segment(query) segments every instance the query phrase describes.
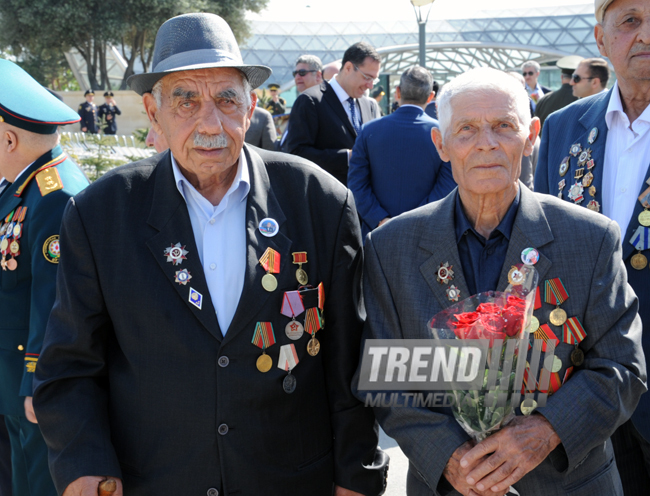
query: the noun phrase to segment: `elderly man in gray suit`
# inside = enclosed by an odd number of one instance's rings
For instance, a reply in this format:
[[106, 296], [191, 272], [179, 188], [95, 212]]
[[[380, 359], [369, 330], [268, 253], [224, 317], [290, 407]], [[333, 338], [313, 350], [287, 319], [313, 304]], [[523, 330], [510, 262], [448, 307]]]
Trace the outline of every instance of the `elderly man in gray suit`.
[[[454, 297], [464, 298], [488, 290], [504, 291], [508, 283], [508, 271], [533, 249], [538, 259], [535, 264], [543, 290], [545, 281], [561, 281], [569, 297], [563, 300], [562, 309], [581, 323], [587, 336], [577, 346], [564, 342], [563, 329], [550, 323], [553, 308], [543, 296], [533, 315], [558, 338], [555, 354], [560, 359], [559, 378], [565, 378], [545, 404], [524, 417], [518, 407], [516, 417], [505, 427], [478, 444], [473, 442], [446, 408], [376, 407], [374, 412], [387, 434], [395, 438], [411, 462], [406, 486], [409, 495], [504, 495], [511, 485], [523, 495], [623, 495], [609, 436], [632, 414], [641, 394], [646, 391], [646, 374], [641, 344], [641, 327], [636, 296], [628, 284], [622, 259], [618, 225], [605, 217], [563, 202], [552, 196], [533, 193], [518, 182], [522, 157], [531, 153], [539, 128], [539, 120], [531, 119], [526, 92], [516, 80], [497, 70], [484, 68], [469, 71], [445, 86], [438, 101], [440, 129], [433, 129], [433, 139], [443, 160], [450, 161], [458, 188], [442, 200], [401, 215], [369, 234], [366, 240], [364, 293], [367, 315], [364, 337], [368, 339], [430, 339], [427, 323], [438, 312], [450, 306]], [[453, 266], [453, 276], [438, 272], [443, 263]]]

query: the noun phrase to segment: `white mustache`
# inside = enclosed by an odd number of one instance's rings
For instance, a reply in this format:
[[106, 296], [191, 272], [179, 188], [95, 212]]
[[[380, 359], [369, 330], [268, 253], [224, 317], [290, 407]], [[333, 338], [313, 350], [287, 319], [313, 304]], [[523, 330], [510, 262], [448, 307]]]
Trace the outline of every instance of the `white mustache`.
[[211, 149], [222, 148], [226, 148], [228, 145], [228, 140], [226, 136], [222, 134], [214, 135], [209, 135], [198, 133], [198, 132], [194, 134], [194, 145], [198, 147]]

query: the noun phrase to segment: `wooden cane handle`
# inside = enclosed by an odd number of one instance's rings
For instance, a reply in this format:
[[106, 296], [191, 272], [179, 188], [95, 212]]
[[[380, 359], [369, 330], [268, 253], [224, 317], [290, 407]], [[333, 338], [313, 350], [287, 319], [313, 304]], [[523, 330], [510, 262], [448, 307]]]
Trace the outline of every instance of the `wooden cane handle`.
[[116, 480], [112, 479], [107, 480], [103, 481], [99, 484], [98, 489], [98, 496], [110, 496], [114, 494], [117, 488]]

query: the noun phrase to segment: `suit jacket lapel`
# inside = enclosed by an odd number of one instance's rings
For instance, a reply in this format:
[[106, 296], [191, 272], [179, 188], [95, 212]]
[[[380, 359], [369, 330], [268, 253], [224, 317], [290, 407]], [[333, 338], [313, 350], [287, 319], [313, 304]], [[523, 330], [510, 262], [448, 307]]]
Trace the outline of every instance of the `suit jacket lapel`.
[[539, 275], [538, 285], [539, 286], [553, 263], [544, 255], [542, 247], [554, 240], [552, 232], [542, 208], [534, 194], [520, 183], [521, 194], [519, 208], [513, 227], [508, 248], [497, 287], [497, 291], [504, 291], [508, 285], [508, 273], [513, 266], [522, 263], [521, 254], [524, 249], [531, 247], [538, 250], [540, 257], [534, 267]]
[[[418, 247], [427, 253], [427, 258], [420, 266], [420, 272], [424, 278], [443, 309], [448, 307], [455, 303], [450, 300], [446, 291], [453, 285], [460, 290], [459, 301], [470, 296], [464, 276], [460, 261], [455, 232], [455, 205], [457, 190], [441, 201], [441, 205], [435, 218], [430, 220], [430, 224], [422, 229], [423, 234]], [[453, 279], [447, 284], [437, 281], [438, 272], [441, 263], [448, 263], [454, 273]]]
[[340, 101], [333, 88], [328, 83], [324, 83], [323, 96], [323, 100], [326, 101], [348, 130], [355, 138], [357, 134], [353, 127], [341, 101]]
[[[218, 340], [222, 341], [222, 335], [210, 295], [196, 244], [186, 203], [175, 184], [169, 150], [161, 159], [151, 177], [154, 182], [154, 193], [150, 212], [147, 222], [159, 232], [151, 238], [146, 243], [159, 266], [164, 273], [165, 277], [201, 324]], [[168, 262], [163, 250], [179, 242], [188, 252], [185, 259], [178, 265]], [[192, 278], [185, 286], [175, 282], [175, 273], [183, 269], [188, 269]], [[198, 308], [189, 301], [190, 287], [202, 295], [202, 309]]]
[[[266, 273], [258, 261], [269, 246], [280, 253], [280, 273], [275, 276], [280, 278], [283, 274], [287, 274], [292, 261], [290, 251], [292, 242], [284, 233], [282, 228], [286, 217], [273, 191], [265, 165], [261, 157], [246, 145], [244, 149], [248, 163], [250, 175], [250, 191], [247, 199], [246, 216], [247, 248], [247, 263], [243, 289], [237, 309], [226, 335], [225, 340], [230, 340], [249, 324], [252, 319], [264, 308], [271, 294], [263, 289], [261, 280]], [[265, 218], [273, 218], [279, 223], [280, 231], [273, 237], [264, 237], [258, 229], [260, 221]], [[280, 306], [273, 311], [280, 312]], [[255, 327], [251, 327], [251, 337]]]

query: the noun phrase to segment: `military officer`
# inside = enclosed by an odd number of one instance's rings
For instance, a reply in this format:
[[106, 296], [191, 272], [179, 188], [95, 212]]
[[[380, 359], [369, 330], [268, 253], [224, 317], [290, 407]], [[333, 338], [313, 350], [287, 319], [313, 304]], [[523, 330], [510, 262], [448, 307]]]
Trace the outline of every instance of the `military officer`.
[[274, 116], [278, 116], [286, 113], [286, 102], [283, 98], [279, 97], [279, 92], [280, 86], [275, 83], [270, 83], [267, 87], [271, 95], [271, 101], [267, 104], [266, 109], [268, 111]]
[[79, 116], [40, 85], [23, 70], [11, 62], [0, 59], [0, 172], [7, 184], [0, 197], [0, 313], [3, 317], [0, 321], [0, 414], [4, 414], [12, 451], [12, 483], [14, 496], [48, 496], [57, 494], [48, 470], [47, 450], [32, 408], [32, 381], [39, 356], [45, 328], [55, 297], [56, 274], [60, 255], [58, 236], [63, 211], [70, 197], [87, 186], [88, 182], [82, 171], [68, 158], [59, 145], [58, 126], [78, 122]]
[[94, 102], [94, 92], [91, 90], [87, 90], [84, 95], [86, 102], [79, 105], [78, 113], [81, 118], [80, 126], [82, 132], [96, 134], [98, 133], [97, 118], [97, 108]]
[[99, 107], [98, 117], [100, 121], [104, 122], [105, 126], [103, 130], [106, 135], [116, 135], [117, 127], [115, 117], [117, 115], [121, 115], [121, 112], [114, 99], [114, 93], [111, 91], [106, 91], [104, 95], [106, 103]]

